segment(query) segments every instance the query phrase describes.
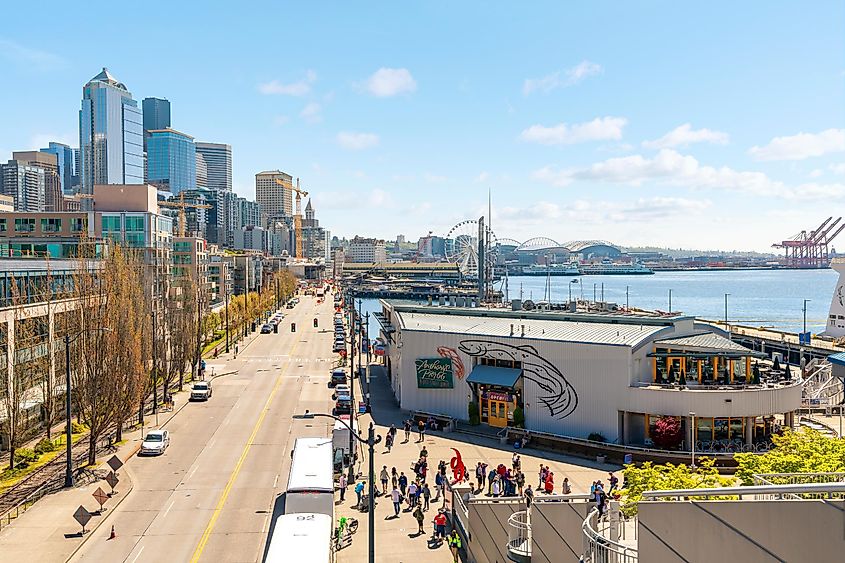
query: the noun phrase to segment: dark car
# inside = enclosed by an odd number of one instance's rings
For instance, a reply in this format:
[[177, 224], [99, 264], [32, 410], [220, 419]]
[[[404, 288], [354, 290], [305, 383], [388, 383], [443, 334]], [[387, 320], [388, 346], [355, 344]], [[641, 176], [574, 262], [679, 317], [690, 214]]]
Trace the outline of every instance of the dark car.
[[334, 369], [331, 374], [331, 378], [329, 383], [330, 387], [335, 387], [340, 384], [343, 384], [347, 383], [347, 377], [346, 373], [344, 369]]
[[261, 329], [261, 334], [267, 334], [272, 333], [273, 329], [272, 325], [268, 324], [264, 324]]
[[350, 415], [352, 411], [352, 405], [351, 398], [347, 396], [342, 396], [337, 399], [333, 412], [334, 416], [345, 415], [343, 414]]

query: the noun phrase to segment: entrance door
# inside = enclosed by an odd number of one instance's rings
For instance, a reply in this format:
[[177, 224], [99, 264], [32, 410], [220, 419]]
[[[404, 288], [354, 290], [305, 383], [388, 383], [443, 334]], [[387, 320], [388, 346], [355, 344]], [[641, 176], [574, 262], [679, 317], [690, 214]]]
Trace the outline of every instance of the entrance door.
[[502, 428], [507, 426], [508, 419], [507, 415], [508, 403], [503, 401], [491, 400], [489, 402], [489, 409], [488, 422], [490, 426], [498, 427]]

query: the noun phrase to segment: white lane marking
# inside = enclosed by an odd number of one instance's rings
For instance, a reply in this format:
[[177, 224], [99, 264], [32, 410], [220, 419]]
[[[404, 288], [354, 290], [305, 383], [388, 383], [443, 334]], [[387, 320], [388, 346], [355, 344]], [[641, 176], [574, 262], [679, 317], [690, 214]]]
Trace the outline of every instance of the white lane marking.
[[187, 477], [187, 480], [189, 480], [194, 474], [197, 470], [199, 466], [197, 465], [195, 465], [195, 466], [190, 472]]
[[136, 562], [143, 551], [144, 550], [144, 546], [141, 547], [141, 548], [131, 562], [134, 563]]
[[279, 474], [276, 474], [274, 481], [273, 488], [275, 489], [277, 486], [278, 481], [279, 477]]
[[172, 501], [163, 514], [163, 518], [167, 518], [166, 517], [170, 510], [173, 506], [175, 504], [175, 500], [173, 501]]

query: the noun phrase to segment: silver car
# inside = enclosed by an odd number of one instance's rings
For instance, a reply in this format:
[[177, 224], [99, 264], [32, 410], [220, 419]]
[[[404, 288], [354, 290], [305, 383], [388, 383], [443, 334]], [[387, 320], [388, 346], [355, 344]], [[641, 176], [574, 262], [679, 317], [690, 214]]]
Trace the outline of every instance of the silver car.
[[148, 432], [142, 443], [139, 453], [141, 455], [162, 455], [169, 445], [170, 439], [168, 430], [161, 429], [159, 430], [152, 430]]

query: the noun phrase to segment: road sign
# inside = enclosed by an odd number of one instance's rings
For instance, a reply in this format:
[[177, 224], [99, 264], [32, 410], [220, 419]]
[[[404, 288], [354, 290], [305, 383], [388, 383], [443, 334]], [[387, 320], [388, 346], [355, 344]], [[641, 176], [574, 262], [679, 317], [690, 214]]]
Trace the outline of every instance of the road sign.
[[115, 473], [112, 471], [113, 472], [109, 472], [105, 479], [107, 483], [108, 483], [112, 490], [113, 493], [115, 488], [119, 481], [119, 480]]
[[108, 461], [107, 463], [112, 470], [116, 472], [121, 466], [122, 468], [123, 462], [115, 455], [113, 455]]
[[77, 509], [73, 515], [74, 519], [83, 527], [83, 534], [85, 530], [85, 525], [89, 522], [92, 516], [84, 507], [80, 505]]
[[799, 344], [802, 345], [810, 345], [811, 343], [812, 333], [808, 331], [809, 332], [800, 332], [798, 336], [799, 336]]
[[102, 511], [104, 503], [109, 499], [108, 495], [103, 491], [101, 487], [98, 487], [92, 495], [100, 506], [100, 511]]

